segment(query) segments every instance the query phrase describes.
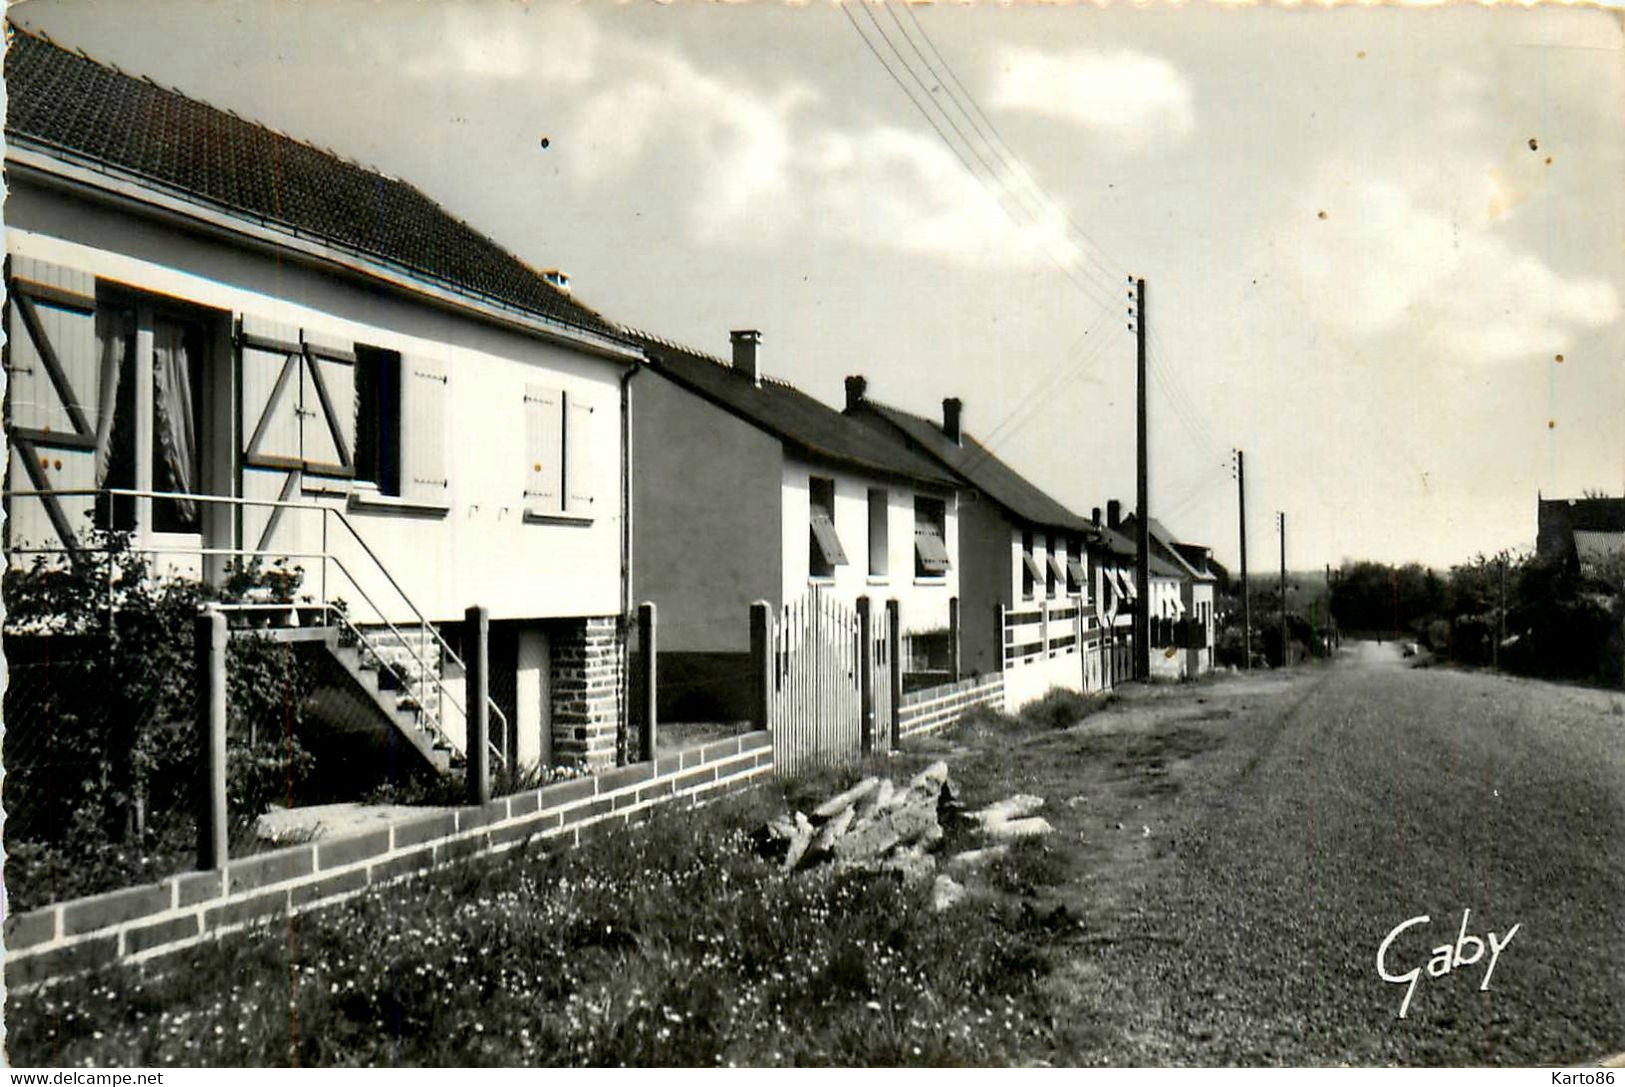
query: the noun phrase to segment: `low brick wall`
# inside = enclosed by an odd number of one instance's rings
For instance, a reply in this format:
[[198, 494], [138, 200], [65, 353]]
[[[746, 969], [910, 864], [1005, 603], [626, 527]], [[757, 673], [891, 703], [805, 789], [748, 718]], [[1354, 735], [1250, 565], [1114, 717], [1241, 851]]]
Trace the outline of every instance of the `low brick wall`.
[[585, 830], [641, 822], [658, 806], [679, 802], [695, 804], [756, 783], [774, 771], [770, 734], [756, 731], [605, 773], [500, 798], [484, 806], [426, 810], [424, 814], [383, 828], [232, 860], [224, 869], [186, 873], [155, 883], [60, 903], [4, 919], [5, 985], [14, 988], [115, 963], [148, 959], [274, 917], [318, 908], [449, 862], [508, 849], [530, 838], [580, 845]]
[[898, 714], [898, 737], [902, 738], [932, 732], [954, 723], [967, 711], [978, 706], [988, 706], [1001, 711], [1005, 708], [1004, 680], [1002, 674], [994, 673], [986, 676], [968, 678], [955, 682], [910, 692], [903, 696]]

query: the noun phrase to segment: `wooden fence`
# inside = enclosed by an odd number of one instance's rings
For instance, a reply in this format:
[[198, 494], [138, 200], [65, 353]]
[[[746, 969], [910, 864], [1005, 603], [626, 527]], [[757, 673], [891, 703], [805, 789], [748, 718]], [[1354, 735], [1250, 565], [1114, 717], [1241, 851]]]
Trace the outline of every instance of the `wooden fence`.
[[774, 612], [760, 601], [751, 608], [752, 672], [757, 685], [755, 722], [773, 734], [776, 765], [780, 773], [793, 774], [809, 768], [850, 761], [871, 750], [890, 750], [896, 742], [896, 708], [901, 698], [899, 617], [896, 602], [889, 602], [882, 617], [873, 614], [867, 597], [854, 609], [816, 590]]

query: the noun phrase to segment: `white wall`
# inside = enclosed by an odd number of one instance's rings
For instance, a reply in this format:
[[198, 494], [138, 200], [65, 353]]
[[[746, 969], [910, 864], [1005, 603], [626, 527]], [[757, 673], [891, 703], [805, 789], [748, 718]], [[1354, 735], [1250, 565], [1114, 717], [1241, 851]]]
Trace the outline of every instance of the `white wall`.
[[[398, 511], [354, 511], [347, 516], [398, 582], [432, 620], [454, 619], [470, 604], [485, 604], [496, 619], [613, 614], [621, 611], [620, 375], [625, 365], [472, 319], [218, 241], [207, 240], [95, 207], [81, 214], [65, 213], [55, 197], [34, 194], [25, 211], [59, 235], [80, 233], [82, 241], [12, 226], [6, 230], [7, 251], [71, 267], [148, 292], [168, 295], [229, 314], [246, 313], [300, 327], [344, 343], [359, 342], [439, 363], [445, 367], [449, 511], [437, 516], [413, 516]], [[524, 395], [526, 383], [544, 383], [591, 404], [592, 517], [577, 523], [525, 523], [523, 494], [527, 477]], [[327, 541], [394, 619], [405, 619], [406, 610], [356, 547], [330, 528]], [[323, 547], [319, 514], [289, 514], [276, 538], [278, 549], [318, 551]], [[245, 472], [244, 498], [275, 498], [281, 474]], [[354, 600], [359, 592], [330, 568], [328, 591]], [[294, 497], [343, 509], [343, 495], [307, 493]], [[308, 592], [320, 578], [311, 561], [305, 560]]]
[[[812, 583], [852, 605], [862, 595], [870, 595], [878, 612], [887, 599], [898, 599], [903, 632], [921, 632], [945, 628], [949, 621], [949, 600], [959, 594], [959, 557], [956, 504], [953, 495], [930, 494], [946, 500], [946, 545], [951, 565], [945, 577], [915, 578], [915, 522], [914, 497], [921, 492], [900, 481], [883, 479], [785, 456], [781, 534], [784, 550], [783, 598], [788, 602], [805, 594]], [[849, 562], [836, 566], [833, 579], [809, 579], [808, 539], [810, 510], [809, 480], [813, 475], [833, 479], [835, 484], [835, 528]], [[888, 572], [879, 578], [869, 576], [869, 531], [868, 490], [873, 487], [888, 491]]]
[[1026, 705], [1040, 698], [1052, 689], [1057, 687], [1076, 692], [1084, 691], [1084, 656], [1074, 652], [1052, 658], [1033, 661], [1019, 666], [1008, 668], [1003, 672], [1006, 707], [1009, 712], [1018, 712]]

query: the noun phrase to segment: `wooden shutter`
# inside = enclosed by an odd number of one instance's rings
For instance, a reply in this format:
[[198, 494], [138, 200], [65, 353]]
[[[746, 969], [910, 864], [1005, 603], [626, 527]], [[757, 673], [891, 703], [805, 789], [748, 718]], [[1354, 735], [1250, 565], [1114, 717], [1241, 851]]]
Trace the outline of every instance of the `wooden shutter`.
[[301, 404], [303, 353], [298, 327], [268, 321], [245, 313], [241, 318], [240, 336], [241, 432], [244, 437], [244, 464], [250, 467], [291, 469], [302, 465]]
[[439, 504], [449, 502], [449, 479], [446, 436], [448, 419], [449, 383], [446, 365], [440, 360], [424, 356], [401, 357], [402, 380], [402, 468], [401, 491], [404, 498]]
[[594, 422], [594, 408], [576, 396], [567, 395], [565, 402], [565, 445], [566, 512], [575, 516], [592, 516], [594, 499], [594, 445], [596, 429]]
[[302, 458], [308, 470], [318, 474], [352, 475], [356, 408], [355, 383], [355, 356], [353, 348], [313, 337], [307, 332], [304, 336], [304, 355], [301, 379], [301, 424]]
[[526, 512], [535, 515], [556, 515], [562, 512], [564, 491], [563, 420], [564, 397], [560, 390], [537, 385], [527, 385], [525, 395], [525, 420], [527, 471], [524, 495]]
[[9, 426], [29, 437], [75, 447], [94, 445], [101, 357], [96, 332], [94, 275], [19, 256], [13, 260], [8, 305], [7, 351]]

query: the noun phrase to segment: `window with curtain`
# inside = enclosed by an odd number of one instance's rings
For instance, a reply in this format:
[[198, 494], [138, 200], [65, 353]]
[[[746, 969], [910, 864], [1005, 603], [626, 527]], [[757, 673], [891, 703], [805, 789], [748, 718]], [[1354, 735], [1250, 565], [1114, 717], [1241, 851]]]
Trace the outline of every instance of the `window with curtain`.
[[[153, 490], [175, 494], [199, 493], [201, 464], [198, 438], [201, 427], [201, 396], [204, 331], [197, 323], [158, 317], [153, 324]], [[153, 506], [153, 527], [158, 532], [201, 532], [200, 503], [183, 498], [155, 499]]]
[[[95, 486], [100, 489], [133, 489], [136, 484], [134, 418], [135, 313], [132, 309], [100, 304], [95, 320], [100, 358], [97, 396], [96, 445], [94, 457]], [[99, 494], [95, 504], [95, 527], [105, 530], [128, 531], [134, 528], [135, 516], [134, 500], [126, 496], [112, 496]]]

